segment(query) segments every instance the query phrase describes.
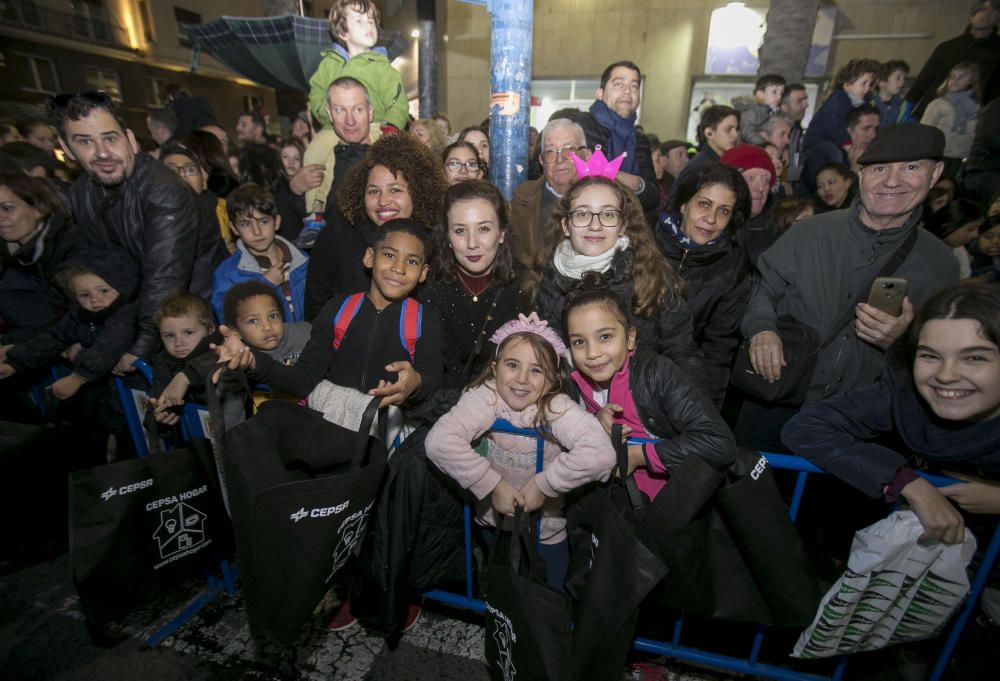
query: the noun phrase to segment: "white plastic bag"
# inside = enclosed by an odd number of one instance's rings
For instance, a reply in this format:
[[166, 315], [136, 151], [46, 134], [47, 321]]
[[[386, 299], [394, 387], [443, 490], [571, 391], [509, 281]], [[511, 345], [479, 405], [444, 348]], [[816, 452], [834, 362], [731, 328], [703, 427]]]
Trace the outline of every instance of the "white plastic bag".
[[962, 544], [947, 545], [942, 543], [918, 544], [923, 528], [913, 511], [900, 511], [856, 533], [851, 549], [847, 569], [821, 601], [816, 618], [802, 633], [792, 652], [792, 658], [818, 658], [878, 649], [897, 643], [931, 638], [941, 629], [969, 592], [969, 582], [966, 569], [976, 549], [976, 540], [967, 528]]

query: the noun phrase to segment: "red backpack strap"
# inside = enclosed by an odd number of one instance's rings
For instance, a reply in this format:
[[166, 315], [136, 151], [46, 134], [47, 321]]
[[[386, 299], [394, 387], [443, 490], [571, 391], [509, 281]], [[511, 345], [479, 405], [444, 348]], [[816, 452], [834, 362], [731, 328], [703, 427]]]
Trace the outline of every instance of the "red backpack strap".
[[411, 298], [403, 300], [399, 327], [400, 339], [404, 347], [408, 352], [413, 364], [416, 350], [416, 344], [419, 339], [421, 334], [422, 316], [422, 305], [417, 301]]
[[344, 336], [347, 330], [357, 313], [366, 295], [362, 292], [347, 297], [343, 302], [333, 320], [334, 332], [333, 346], [335, 350], [339, 349]]

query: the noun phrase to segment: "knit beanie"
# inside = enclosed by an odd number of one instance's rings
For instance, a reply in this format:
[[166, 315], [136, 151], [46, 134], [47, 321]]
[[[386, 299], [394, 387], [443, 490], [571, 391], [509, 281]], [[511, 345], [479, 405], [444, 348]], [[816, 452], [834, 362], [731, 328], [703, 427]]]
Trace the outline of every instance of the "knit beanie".
[[758, 168], [768, 171], [770, 175], [770, 187], [774, 186], [776, 182], [776, 175], [774, 167], [769, 155], [763, 148], [751, 144], [741, 143], [724, 153], [720, 159], [722, 163], [742, 171]]

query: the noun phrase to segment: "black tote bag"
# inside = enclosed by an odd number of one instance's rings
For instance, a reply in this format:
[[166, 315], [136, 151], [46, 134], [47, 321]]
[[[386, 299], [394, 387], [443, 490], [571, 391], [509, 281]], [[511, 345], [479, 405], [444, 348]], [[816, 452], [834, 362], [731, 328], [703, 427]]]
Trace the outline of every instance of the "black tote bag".
[[622, 440], [621, 425], [614, 425], [611, 435], [617, 454], [617, 472], [606, 484], [594, 486], [573, 510], [577, 527], [570, 533], [574, 543], [570, 571], [575, 577], [574, 584], [566, 583], [575, 599], [573, 647], [574, 679], [597, 681], [620, 677], [634, 636], [639, 605], [666, 574], [666, 565], [637, 537], [636, 530], [645, 515], [648, 500], [638, 489], [628, 473], [627, 445]]
[[487, 574], [485, 652], [491, 681], [566, 681], [571, 678], [568, 672], [571, 648], [571, 605], [568, 597], [545, 584], [545, 563], [538, 557], [532, 527], [535, 521], [516, 506], [513, 529], [509, 534], [497, 528]]
[[254, 417], [226, 433], [223, 458], [250, 630], [256, 636], [284, 644], [292, 643], [331, 584], [339, 578], [363, 535], [386, 464], [386, 448], [380, 438], [368, 436], [381, 398], [372, 399], [356, 432], [326, 421], [319, 412], [284, 401], [271, 400], [262, 404]]
[[822, 593], [797, 531], [787, 515], [787, 511], [765, 459], [756, 452], [740, 448], [735, 462], [725, 471], [716, 470], [699, 457], [689, 456], [671, 472], [671, 482], [656, 496], [640, 530], [640, 535], [665, 563], [669, 573], [655, 593], [655, 603], [691, 613], [724, 620], [786, 626], [805, 626], [811, 622]]
[[212, 449], [207, 440], [199, 439], [180, 449], [70, 473], [70, 560], [84, 613], [101, 623], [121, 619], [134, 605], [180, 582], [218, 569], [218, 561], [231, 555], [232, 535], [228, 517], [223, 507]]

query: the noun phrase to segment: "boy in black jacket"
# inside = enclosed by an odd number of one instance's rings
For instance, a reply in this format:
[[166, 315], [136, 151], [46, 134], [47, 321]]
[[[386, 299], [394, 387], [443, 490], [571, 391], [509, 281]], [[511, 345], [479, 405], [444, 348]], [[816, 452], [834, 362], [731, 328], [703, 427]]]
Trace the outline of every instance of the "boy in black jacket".
[[4, 363], [0, 365], [0, 380], [20, 371], [43, 367], [63, 352], [79, 343], [80, 349], [73, 357], [73, 373], [52, 383], [50, 390], [57, 399], [66, 400], [74, 396], [84, 384], [107, 376], [123, 353], [127, 351], [134, 337], [139, 305], [133, 300], [139, 286], [139, 273], [136, 265], [127, 254], [117, 248], [104, 247], [84, 250], [69, 259], [56, 276], [75, 305], [51, 327], [27, 341], [17, 344], [7, 351]]
[[271, 388], [298, 398], [306, 398], [321, 380], [383, 397], [382, 406], [421, 401], [439, 387], [442, 378], [440, 321], [437, 311], [410, 298], [410, 294], [427, 276], [428, 232], [410, 219], [396, 219], [383, 224], [376, 242], [366, 250], [363, 261], [373, 274], [368, 294], [339, 295], [329, 300], [315, 318], [310, 340], [294, 366], [283, 366], [262, 351], [247, 348], [226, 326], [220, 329], [227, 342], [217, 350], [221, 361], [229, 362], [230, 368], [246, 368], [252, 381], [268, 384]]

